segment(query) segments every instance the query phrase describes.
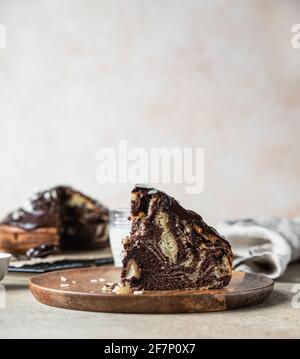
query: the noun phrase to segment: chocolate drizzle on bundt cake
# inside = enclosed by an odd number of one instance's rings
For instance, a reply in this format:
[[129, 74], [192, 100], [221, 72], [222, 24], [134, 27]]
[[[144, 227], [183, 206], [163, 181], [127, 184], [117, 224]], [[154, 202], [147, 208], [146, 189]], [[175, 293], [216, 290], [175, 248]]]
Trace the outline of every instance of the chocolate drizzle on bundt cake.
[[5, 249], [13, 253], [24, 253], [30, 248], [42, 245], [55, 246], [59, 246], [62, 250], [69, 249], [87, 249], [103, 247], [108, 244], [108, 229], [109, 213], [108, 209], [98, 202], [76, 190], [66, 186], [58, 186], [49, 190], [37, 193], [34, 197], [29, 200], [25, 206], [9, 214], [0, 224], [0, 248]]
[[121, 286], [130, 290], [163, 290], [186, 289], [205, 289], [222, 288], [230, 282], [232, 270], [232, 252], [229, 243], [212, 228], [205, 223], [201, 216], [192, 211], [184, 209], [175, 199], [156, 189], [137, 185], [133, 190], [131, 196], [131, 216], [132, 224], [130, 236], [124, 240], [124, 254], [121, 281]]

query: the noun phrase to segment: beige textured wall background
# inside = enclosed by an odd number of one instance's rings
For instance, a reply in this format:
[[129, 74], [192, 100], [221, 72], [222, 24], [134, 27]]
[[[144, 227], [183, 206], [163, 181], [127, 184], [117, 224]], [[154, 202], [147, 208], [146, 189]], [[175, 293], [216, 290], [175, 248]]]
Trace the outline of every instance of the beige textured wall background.
[[0, 51], [0, 215], [16, 206], [35, 190], [59, 183], [69, 183], [96, 196], [110, 206], [124, 205], [128, 202], [130, 185], [99, 185], [96, 180], [96, 151], [103, 146], [116, 146], [118, 139], [127, 139], [130, 146], [191, 146], [204, 147], [206, 152], [205, 177], [205, 192], [198, 196], [186, 196], [183, 186], [161, 186], [179, 198], [185, 206], [199, 211], [213, 223], [222, 218], [256, 215], [292, 215], [300, 212], [300, 51], [291, 47], [291, 25], [300, 22], [300, 2], [296, 0], [249, 1], [147, 0], [0, 0], [0, 23], [7, 27], [7, 48]]

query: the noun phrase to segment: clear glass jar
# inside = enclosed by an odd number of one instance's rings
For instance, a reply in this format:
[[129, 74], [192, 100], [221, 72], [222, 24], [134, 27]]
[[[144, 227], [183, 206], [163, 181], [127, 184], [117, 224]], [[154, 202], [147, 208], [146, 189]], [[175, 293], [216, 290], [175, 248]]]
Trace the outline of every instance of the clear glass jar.
[[131, 226], [131, 221], [128, 219], [130, 215], [130, 210], [127, 208], [118, 208], [110, 211], [110, 222], [109, 231], [110, 243], [113, 255], [114, 261], [115, 266], [120, 267], [122, 266], [122, 253], [123, 249], [122, 240], [129, 235]]

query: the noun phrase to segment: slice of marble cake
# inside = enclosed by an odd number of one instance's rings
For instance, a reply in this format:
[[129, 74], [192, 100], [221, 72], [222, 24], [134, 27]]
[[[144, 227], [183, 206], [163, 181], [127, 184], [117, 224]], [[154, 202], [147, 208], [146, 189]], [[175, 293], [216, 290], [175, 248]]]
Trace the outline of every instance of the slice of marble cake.
[[175, 199], [156, 189], [137, 185], [132, 191], [131, 210], [131, 218], [132, 224], [130, 236], [123, 241], [124, 247], [124, 253], [121, 283], [123, 289], [140, 290], [210, 289], [224, 287], [230, 282], [232, 271], [232, 253], [230, 244], [211, 227], [204, 222], [201, 216], [192, 211], [184, 209]]

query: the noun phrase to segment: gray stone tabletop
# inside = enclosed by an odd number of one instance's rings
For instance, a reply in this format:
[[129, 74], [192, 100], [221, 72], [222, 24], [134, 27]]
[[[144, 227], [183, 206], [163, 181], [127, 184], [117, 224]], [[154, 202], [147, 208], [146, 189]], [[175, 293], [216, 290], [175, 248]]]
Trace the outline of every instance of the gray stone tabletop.
[[188, 339], [207, 338], [300, 338], [300, 262], [290, 266], [284, 276], [276, 281], [274, 291], [268, 301], [257, 306], [225, 312], [190, 314], [146, 315], [118, 314], [83, 312], [54, 308], [38, 303], [31, 294], [27, 286], [28, 277], [9, 274], [0, 285], [0, 338], [152, 338], [184, 338]]

